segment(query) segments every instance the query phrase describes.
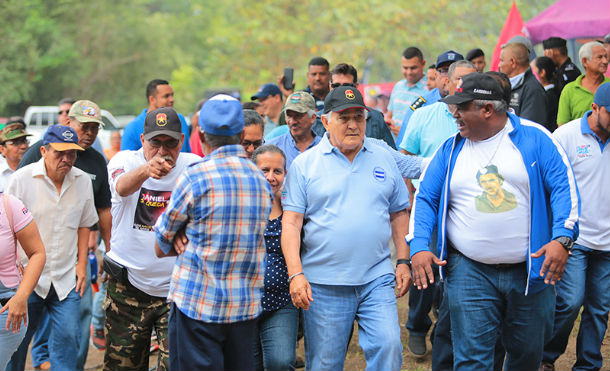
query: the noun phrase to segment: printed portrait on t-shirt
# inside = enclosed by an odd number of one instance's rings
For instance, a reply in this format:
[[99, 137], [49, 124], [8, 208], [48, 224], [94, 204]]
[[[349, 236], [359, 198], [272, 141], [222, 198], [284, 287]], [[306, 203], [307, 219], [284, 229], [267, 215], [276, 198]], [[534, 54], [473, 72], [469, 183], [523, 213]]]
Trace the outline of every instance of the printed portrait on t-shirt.
[[496, 165], [491, 164], [477, 171], [476, 177], [479, 185], [483, 191], [481, 195], [475, 197], [475, 202], [476, 210], [485, 213], [501, 213], [517, 208], [516, 196], [502, 187], [504, 180], [503, 176], [499, 173]]
[[153, 231], [157, 219], [165, 209], [171, 195], [171, 191], [166, 191], [150, 190], [142, 187], [139, 196], [134, 216], [133, 228], [135, 229], [147, 231]]

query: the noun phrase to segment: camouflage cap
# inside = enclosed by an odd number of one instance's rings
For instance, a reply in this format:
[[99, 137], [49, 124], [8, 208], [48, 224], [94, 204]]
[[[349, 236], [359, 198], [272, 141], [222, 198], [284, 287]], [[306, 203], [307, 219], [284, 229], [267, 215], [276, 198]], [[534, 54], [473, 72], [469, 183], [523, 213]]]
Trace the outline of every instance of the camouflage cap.
[[99, 123], [102, 127], [104, 124], [101, 117], [101, 111], [96, 103], [88, 100], [79, 100], [72, 105], [68, 114], [69, 117], [77, 120], [82, 123], [87, 123], [92, 122]]
[[296, 112], [303, 113], [307, 113], [311, 111], [315, 114], [316, 108], [315, 100], [312, 95], [307, 92], [303, 91], [299, 91], [292, 94], [288, 97], [284, 106], [283, 111], [291, 110]]
[[33, 135], [26, 133], [25, 128], [22, 124], [18, 123], [11, 123], [5, 125], [0, 131], [0, 143], [3, 143], [7, 141], [27, 136]]

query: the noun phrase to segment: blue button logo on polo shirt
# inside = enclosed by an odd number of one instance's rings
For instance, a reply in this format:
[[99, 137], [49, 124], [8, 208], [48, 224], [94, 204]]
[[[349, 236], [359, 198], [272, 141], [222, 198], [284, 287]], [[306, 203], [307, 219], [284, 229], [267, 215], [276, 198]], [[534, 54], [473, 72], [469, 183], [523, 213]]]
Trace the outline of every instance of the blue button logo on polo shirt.
[[384, 170], [380, 167], [375, 167], [373, 171], [373, 174], [375, 179], [380, 182], [384, 182], [386, 178], [386, 174]]

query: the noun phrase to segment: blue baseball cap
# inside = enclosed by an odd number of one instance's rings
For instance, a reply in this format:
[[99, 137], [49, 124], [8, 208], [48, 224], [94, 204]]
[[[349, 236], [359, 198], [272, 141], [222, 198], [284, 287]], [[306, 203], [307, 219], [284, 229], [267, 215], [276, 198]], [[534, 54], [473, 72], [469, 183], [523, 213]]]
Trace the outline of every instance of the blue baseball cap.
[[606, 110], [610, 111], [610, 82], [606, 82], [598, 87], [594, 97], [594, 103], [599, 106], [602, 107], [602, 106], [606, 108]]
[[43, 136], [43, 145], [49, 145], [57, 151], [77, 150], [84, 151], [84, 150], [78, 143], [78, 136], [74, 129], [70, 127], [65, 125], [60, 125], [59, 124], [50, 126]]
[[464, 58], [461, 54], [456, 52], [452, 50], [449, 50], [439, 55], [436, 62], [436, 68], [437, 68], [443, 64], [449, 63], [450, 64], [456, 61], [463, 60], [464, 60]]
[[233, 97], [226, 94], [220, 94], [211, 98], [204, 103], [200, 111], [199, 120], [200, 131], [213, 135], [224, 136], [232, 136], [242, 132], [244, 125], [243, 111], [241, 103]]
[[277, 85], [272, 83], [268, 83], [261, 86], [255, 95], [251, 96], [251, 100], [254, 100], [268, 97], [270, 95], [277, 95], [279, 94], [281, 98], [283, 96], [282, 95], [281, 91]]

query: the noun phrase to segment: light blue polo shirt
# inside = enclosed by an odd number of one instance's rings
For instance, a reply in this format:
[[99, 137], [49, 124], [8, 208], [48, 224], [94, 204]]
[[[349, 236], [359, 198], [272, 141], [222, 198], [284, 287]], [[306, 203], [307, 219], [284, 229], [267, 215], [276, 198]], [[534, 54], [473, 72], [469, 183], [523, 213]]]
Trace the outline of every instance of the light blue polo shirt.
[[326, 134], [318, 145], [297, 157], [288, 172], [282, 199], [284, 210], [304, 214], [304, 235], [301, 248], [301, 257], [304, 275], [311, 283], [331, 285], [363, 285], [385, 274], [394, 272], [390, 257], [389, 241], [391, 237], [390, 214], [405, 209], [409, 206], [408, 192], [394, 160], [386, 150], [366, 138], [362, 147], [352, 163], [335, 147], [331, 144]]
[[[290, 132], [282, 135], [271, 139], [265, 142], [268, 144], [273, 144], [279, 147], [283, 151], [286, 156], [286, 169], [289, 169], [293, 161], [296, 157], [302, 153], [297, 146], [295, 141]], [[317, 145], [320, 141], [321, 137], [317, 136], [313, 131], [311, 135], [314, 135], [314, 139], [307, 148], [306, 151]]]
[[405, 78], [399, 81], [394, 85], [390, 98], [388, 106], [388, 110], [392, 111], [392, 117], [396, 125], [401, 126], [403, 122], [404, 118], [412, 103], [414, 101], [420, 96], [425, 95], [428, 91], [426, 87], [427, 80], [425, 76], [412, 86], [409, 86]]

